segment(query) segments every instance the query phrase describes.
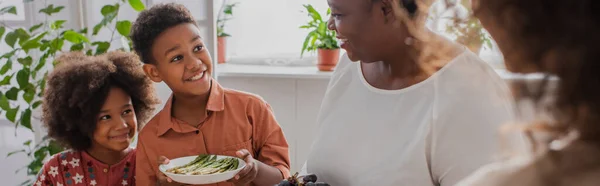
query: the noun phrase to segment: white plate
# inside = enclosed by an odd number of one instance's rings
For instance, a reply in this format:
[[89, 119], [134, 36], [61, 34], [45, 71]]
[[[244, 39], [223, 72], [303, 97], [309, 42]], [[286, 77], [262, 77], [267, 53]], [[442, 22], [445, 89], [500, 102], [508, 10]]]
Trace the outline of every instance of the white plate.
[[184, 165], [194, 160], [198, 156], [190, 156], [178, 158], [170, 160], [169, 164], [159, 166], [159, 170], [176, 182], [188, 184], [210, 184], [222, 182], [226, 181], [232, 178], [246, 166], [246, 164], [243, 160], [236, 157], [225, 156], [217, 155], [217, 160], [225, 158], [235, 158], [239, 163], [237, 169], [220, 173], [205, 175], [189, 175], [177, 174], [166, 172], [166, 170], [179, 166]]

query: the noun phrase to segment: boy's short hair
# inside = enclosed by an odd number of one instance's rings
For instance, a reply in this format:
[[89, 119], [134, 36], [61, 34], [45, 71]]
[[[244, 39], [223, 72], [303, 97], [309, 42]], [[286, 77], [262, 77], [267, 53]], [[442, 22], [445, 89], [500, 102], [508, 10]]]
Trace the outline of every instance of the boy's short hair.
[[99, 56], [88, 56], [79, 52], [66, 53], [57, 58], [58, 63], [55, 69], [49, 74], [45, 91], [43, 97], [42, 121], [48, 129], [48, 135], [67, 147], [76, 150], [85, 150], [91, 147], [92, 136], [96, 128], [97, 117], [112, 87], [122, 88], [131, 98], [136, 117], [139, 125], [145, 123], [152, 115], [156, 106], [159, 102], [155, 94], [152, 82], [147, 78], [141, 68], [141, 63], [135, 54], [125, 52], [115, 51]]
[[158, 4], [153, 6], [149, 9], [142, 11], [137, 18], [132, 26], [130, 37], [132, 41], [135, 52], [141, 57], [142, 61], [147, 64], [154, 62], [151, 52], [152, 47], [156, 37], [169, 28], [184, 23], [191, 23], [197, 26], [194, 18], [188, 9], [183, 5], [174, 3], [168, 3], [166, 4]]

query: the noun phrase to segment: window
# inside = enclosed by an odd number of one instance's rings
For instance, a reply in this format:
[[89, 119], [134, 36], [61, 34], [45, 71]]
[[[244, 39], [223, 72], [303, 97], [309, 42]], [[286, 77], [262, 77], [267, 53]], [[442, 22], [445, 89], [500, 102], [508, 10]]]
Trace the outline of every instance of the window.
[[[233, 10], [233, 19], [228, 21], [224, 30], [233, 36], [227, 39], [227, 53], [230, 63], [258, 63], [278, 60], [268, 60], [273, 58], [286, 59], [282, 63], [289, 62], [293, 59], [299, 59], [302, 43], [308, 31], [298, 28], [309, 20], [307, 15], [304, 11], [303, 4], [311, 4], [320, 12], [324, 14], [328, 7], [327, 1], [323, 0], [225, 0], [227, 4], [238, 3]], [[502, 60], [495, 46], [491, 48], [483, 48], [480, 53], [483, 59], [498, 67], [502, 66]], [[453, 36], [445, 32], [444, 20], [436, 19], [429, 19], [428, 26], [446, 37], [453, 38]], [[309, 53], [304, 55], [306, 59], [314, 59], [314, 54]], [[223, 1], [217, 1], [216, 8], [220, 8]]]
[[[240, 58], [269, 58], [273, 57], [282, 58], [299, 58], [302, 45], [308, 31], [298, 28], [310, 19], [303, 10], [303, 4], [311, 4], [320, 12], [324, 15], [328, 7], [327, 1], [323, 0], [230, 0], [226, 3], [238, 3], [233, 10], [233, 18], [226, 23], [225, 31], [233, 36], [228, 38], [227, 43], [228, 56], [233, 61]], [[216, 9], [220, 7], [223, 1], [217, 3]], [[310, 53], [305, 56], [310, 56]]]
[[23, 2], [23, 0], [0, 0], [0, 9], [9, 7], [14, 6], [14, 11], [16, 11], [16, 16], [15, 14], [7, 13], [0, 15], [0, 20], [3, 21], [26, 21], [25, 6]]

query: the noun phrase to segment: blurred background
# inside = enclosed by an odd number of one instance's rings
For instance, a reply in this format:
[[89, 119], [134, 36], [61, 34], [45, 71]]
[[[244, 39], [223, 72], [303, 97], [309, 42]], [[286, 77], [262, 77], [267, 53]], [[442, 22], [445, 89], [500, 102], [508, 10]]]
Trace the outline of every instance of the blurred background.
[[[335, 40], [331, 33], [317, 28], [328, 19], [327, 0], [114, 0], [0, 0], [0, 166], [0, 179], [3, 185], [19, 185], [34, 177], [46, 157], [63, 149], [44, 138], [45, 132], [39, 121], [40, 97], [45, 80], [44, 74], [52, 70], [54, 56], [60, 52], [80, 50], [90, 55], [100, 54], [112, 50], [130, 50], [131, 45], [128, 36], [131, 25], [140, 11], [156, 3], [173, 2], [184, 4], [194, 14], [215, 63], [215, 77], [223, 86], [258, 94], [270, 103], [291, 147], [292, 171], [299, 171], [306, 157], [312, 141], [312, 131], [316, 130], [315, 121], [332, 69], [321, 69], [316, 50], [332, 50], [342, 53], [335, 44], [325, 44]], [[447, 11], [441, 3], [436, 3], [432, 8], [427, 24], [433, 30], [462, 43], [495, 68], [502, 77], [508, 80], [515, 78], [504, 71], [502, 59], [493, 42], [475, 19], [462, 24], [448, 26], [456, 15], [469, 15], [467, 8], [454, 9], [460, 13]], [[171, 91], [163, 84], [155, 84], [161, 100], [167, 100]]]

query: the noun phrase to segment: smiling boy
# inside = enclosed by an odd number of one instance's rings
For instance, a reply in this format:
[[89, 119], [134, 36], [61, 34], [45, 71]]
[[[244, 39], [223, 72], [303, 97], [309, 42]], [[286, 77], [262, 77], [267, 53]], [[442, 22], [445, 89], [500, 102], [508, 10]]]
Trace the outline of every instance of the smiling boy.
[[214, 154], [236, 156], [246, 160], [247, 166], [228, 183], [219, 183], [213, 185], [274, 185], [289, 175], [290, 164], [288, 146], [283, 133], [272, 113], [269, 105], [258, 96], [221, 87], [212, 77], [212, 59], [200, 36], [200, 31], [189, 11], [182, 5], [170, 3], [157, 5], [140, 13], [132, 28], [131, 36], [135, 50], [145, 64], [143, 68], [147, 76], [155, 82], [165, 82], [173, 93], [163, 109], [141, 131], [139, 137], [136, 176], [137, 185], [167, 185], [174, 184], [158, 170], [159, 164], [166, 163], [170, 159], [201, 154]]

